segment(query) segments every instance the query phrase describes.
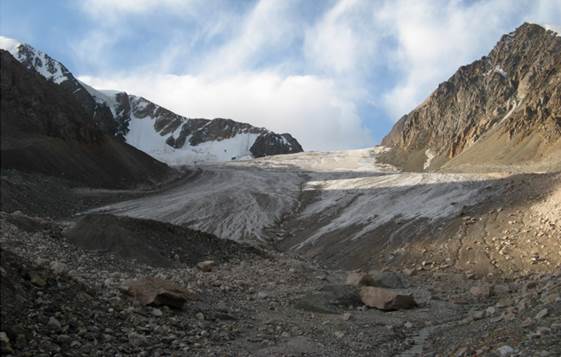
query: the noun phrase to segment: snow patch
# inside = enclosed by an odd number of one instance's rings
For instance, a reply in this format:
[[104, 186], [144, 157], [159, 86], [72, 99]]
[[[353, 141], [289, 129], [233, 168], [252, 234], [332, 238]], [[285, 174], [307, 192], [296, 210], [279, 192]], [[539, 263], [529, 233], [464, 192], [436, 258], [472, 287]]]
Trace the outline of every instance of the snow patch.
[[510, 117], [517, 107], [518, 103], [515, 101], [513, 101], [512, 107], [507, 113], [499, 122], [499, 124], [500, 124], [506, 120]]
[[506, 79], [507, 77], [507, 72], [499, 65], [495, 65], [494, 67], [489, 70], [490, 71], [485, 72], [484, 76], [488, 76], [492, 74], [493, 73], [497, 73]]
[[423, 170], [427, 170], [430, 166], [433, 159], [434, 159], [435, 155], [430, 149], [427, 149], [425, 152], [426, 160], [423, 166]]
[[500, 65], [496, 65], [494, 69], [494, 72], [499, 73], [500, 75], [506, 79], [507, 78], [507, 74], [506, 71], [503, 70]]

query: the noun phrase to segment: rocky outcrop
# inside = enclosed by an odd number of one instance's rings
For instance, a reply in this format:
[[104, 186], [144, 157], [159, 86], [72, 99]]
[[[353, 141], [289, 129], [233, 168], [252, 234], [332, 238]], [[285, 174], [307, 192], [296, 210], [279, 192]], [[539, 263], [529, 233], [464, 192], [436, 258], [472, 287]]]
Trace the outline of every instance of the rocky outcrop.
[[422, 104], [399, 120], [388, 135], [383, 139], [382, 145], [395, 149], [385, 155], [384, 160], [411, 170], [436, 169], [471, 164], [517, 164], [555, 158], [561, 148], [561, 36], [538, 25], [525, 23], [512, 33], [503, 36], [489, 55], [461, 68], [448, 80], [442, 83]]
[[279, 134], [267, 131], [260, 135], [250, 149], [250, 150], [254, 157], [259, 157], [284, 154], [303, 152], [303, 149], [296, 139], [287, 133]]

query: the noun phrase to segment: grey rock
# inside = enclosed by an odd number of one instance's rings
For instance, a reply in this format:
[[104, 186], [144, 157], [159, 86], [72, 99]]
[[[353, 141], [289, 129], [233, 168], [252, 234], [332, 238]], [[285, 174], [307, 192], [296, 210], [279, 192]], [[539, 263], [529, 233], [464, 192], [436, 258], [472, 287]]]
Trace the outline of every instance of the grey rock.
[[203, 272], [211, 272], [214, 268], [216, 264], [215, 263], [213, 260], [207, 260], [198, 263], [197, 266], [198, 269]]
[[408, 287], [408, 283], [403, 274], [397, 272], [385, 271], [370, 271], [369, 273], [372, 278], [373, 282], [372, 286], [394, 289], [403, 289]]
[[55, 331], [58, 331], [62, 329], [62, 326], [58, 319], [57, 319], [54, 317], [50, 317], [48, 321], [47, 326], [51, 329]]

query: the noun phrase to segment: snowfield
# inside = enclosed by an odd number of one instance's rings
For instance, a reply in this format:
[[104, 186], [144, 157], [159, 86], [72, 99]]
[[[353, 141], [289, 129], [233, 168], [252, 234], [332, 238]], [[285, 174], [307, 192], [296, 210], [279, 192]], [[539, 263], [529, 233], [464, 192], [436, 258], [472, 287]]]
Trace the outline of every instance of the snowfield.
[[490, 175], [429, 173], [400, 173], [392, 167], [376, 163], [376, 156], [386, 149], [378, 147], [373, 149], [326, 152], [310, 152], [219, 164], [205, 164], [197, 177], [181, 186], [159, 194], [112, 205], [99, 209], [112, 213], [182, 224], [211, 233], [223, 238], [258, 243], [277, 240], [281, 237], [291, 237], [295, 242], [291, 248], [298, 249], [320, 243], [326, 237], [338, 236], [337, 232], [347, 232], [339, 238], [346, 241], [361, 240], [388, 222], [400, 222], [414, 224], [420, 220], [432, 222], [458, 216], [464, 206], [474, 205], [501, 191], [493, 183], [497, 177]]
[[195, 146], [189, 145], [189, 136], [186, 140], [185, 146], [181, 148], [174, 148], [167, 144], [166, 140], [169, 136], [173, 136], [175, 132], [165, 136], [160, 135], [154, 128], [154, 118], [150, 117], [138, 118], [131, 113], [131, 119], [129, 123], [129, 131], [126, 136], [126, 142], [131, 145], [157, 159], [173, 166], [185, 165], [189, 165], [212, 162], [223, 162], [247, 157], [252, 158], [250, 150], [259, 135], [252, 133], [240, 133], [231, 138], [204, 142]]

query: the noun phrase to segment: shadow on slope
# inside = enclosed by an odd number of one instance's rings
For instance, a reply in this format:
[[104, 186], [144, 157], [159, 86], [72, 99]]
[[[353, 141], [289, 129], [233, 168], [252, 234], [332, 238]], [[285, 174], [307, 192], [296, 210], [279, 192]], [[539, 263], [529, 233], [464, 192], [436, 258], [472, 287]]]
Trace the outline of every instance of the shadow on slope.
[[63, 233], [66, 238], [74, 244], [83, 248], [113, 254], [126, 259], [133, 259], [140, 263], [160, 267], [171, 267], [179, 264], [193, 266], [204, 260], [213, 260], [219, 263], [234, 259], [248, 259], [264, 255], [258, 249], [228, 240], [220, 239], [213, 235], [166, 223], [143, 219], [139, 219], [102, 214], [81, 216], [74, 225]]

